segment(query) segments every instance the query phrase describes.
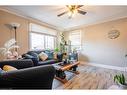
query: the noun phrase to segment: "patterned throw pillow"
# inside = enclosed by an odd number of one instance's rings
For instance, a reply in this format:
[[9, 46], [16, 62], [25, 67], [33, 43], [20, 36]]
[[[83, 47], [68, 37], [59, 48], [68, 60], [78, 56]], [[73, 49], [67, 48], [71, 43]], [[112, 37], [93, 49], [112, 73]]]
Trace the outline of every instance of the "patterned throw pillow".
[[39, 54], [39, 58], [43, 61], [45, 61], [48, 57], [48, 55], [46, 53], [42, 52]]
[[19, 70], [14, 67], [9, 65], [8, 65], [4, 65], [3, 68], [4, 71], [8, 71]]
[[54, 58], [54, 56], [53, 51], [49, 50], [47, 50], [43, 51], [48, 55], [48, 58], [49, 60]]
[[57, 60], [57, 52], [54, 52], [53, 54], [53, 58]]

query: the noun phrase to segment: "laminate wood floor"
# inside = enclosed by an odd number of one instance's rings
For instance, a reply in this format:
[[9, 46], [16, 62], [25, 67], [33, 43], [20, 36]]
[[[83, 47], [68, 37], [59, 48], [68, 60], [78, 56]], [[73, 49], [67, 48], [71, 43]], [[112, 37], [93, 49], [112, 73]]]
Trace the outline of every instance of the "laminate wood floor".
[[[54, 78], [53, 85], [53, 89], [83, 89], [81, 90], [86, 89], [107, 89], [112, 85], [114, 84], [113, 78], [116, 74], [125, 73], [117, 70], [108, 69], [94, 66], [92, 66], [84, 64], [80, 64], [78, 68], [78, 69], [80, 73], [81, 74], [76, 75], [70, 72], [66, 72], [67, 78], [69, 80], [68, 82], [64, 84], [59, 81], [55, 79]], [[125, 75], [125, 76], [127, 80], [127, 72]]]

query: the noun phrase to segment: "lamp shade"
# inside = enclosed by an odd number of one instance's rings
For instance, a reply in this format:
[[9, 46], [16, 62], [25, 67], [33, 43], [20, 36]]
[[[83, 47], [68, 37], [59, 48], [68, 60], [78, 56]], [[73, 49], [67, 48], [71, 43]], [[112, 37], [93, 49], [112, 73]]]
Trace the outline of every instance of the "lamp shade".
[[9, 24], [14, 28], [15, 26], [16, 28], [20, 27], [20, 24], [15, 22], [13, 22]]

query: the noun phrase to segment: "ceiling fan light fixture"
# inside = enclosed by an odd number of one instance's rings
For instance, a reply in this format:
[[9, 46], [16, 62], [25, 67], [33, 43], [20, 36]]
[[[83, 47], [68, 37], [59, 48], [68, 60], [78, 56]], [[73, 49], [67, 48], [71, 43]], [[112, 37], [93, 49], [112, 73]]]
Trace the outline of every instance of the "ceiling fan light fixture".
[[71, 16], [72, 14], [72, 12], [68, 12], [68, 16]]
[[77, 13], [84, 15], [87, 13], [88, 12], [86, 12], [79, 8], [83, 6], [84, 5], [66, 5], [66, 6], [68, 10], [65, 11], [57, 15], [59, 17], [67, 13], [69, 17], [69, 19], [73, 17], [75, 17], [73, 16]]
[[74, 12], [71, 16], [72, 19], [75, 15]]
[[73, 16], [78, 12], [76, 7], [72, 8], [74, 7], [72, 5], [68, 6], [69, 8], [69, 13], [68, 11], [69, 18], [75, 17]]
[[76, 8], [74, 11], [74, 15], [75, 14], [78, 12]]
[[71, 9], [72, 5], [67, 5], [69, 9], [70, 7]]
[[74, 15], [74, 14], [70, 12], [69, 15], [68, 19], [69, 17], [69, 19], [75, 16]]
[[69, 18], [70, 18], [74, 17], [75, 13], [71, 12], [68, 13]]

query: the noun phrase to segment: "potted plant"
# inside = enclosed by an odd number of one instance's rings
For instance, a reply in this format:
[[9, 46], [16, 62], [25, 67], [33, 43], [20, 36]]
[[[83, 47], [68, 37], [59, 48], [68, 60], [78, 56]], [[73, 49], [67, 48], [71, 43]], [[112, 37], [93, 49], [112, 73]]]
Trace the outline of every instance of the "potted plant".
[[118, 74], [120, 75], [115, 75], [114, 78], [114, 82], [118, 84], [116, 85], [120, 85], [118, 86], [123, 89], [127, 89], [127, 85], [125, 80], [125, 76], [122, 74]]
[[54, 49], [55, 52], [59, 52], [59, 48], [58, 47]]
[[64, 53], [66, 52], [65, 47], [66, 42], [65, 39], [63, 32], [60, 36], [61, 37], [60, 46], [60, 50], [63, 54]]

